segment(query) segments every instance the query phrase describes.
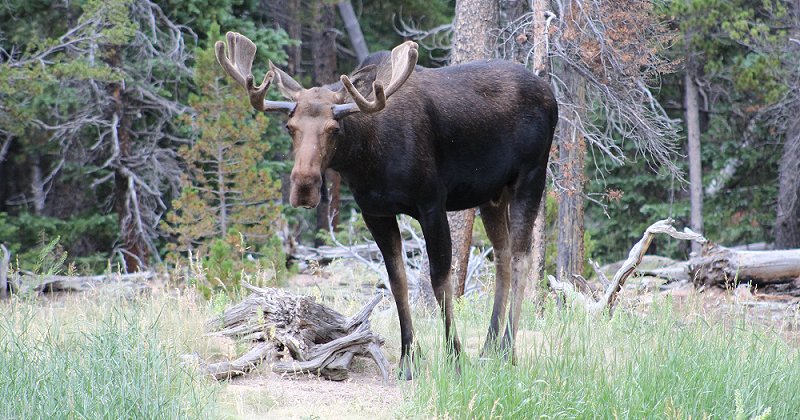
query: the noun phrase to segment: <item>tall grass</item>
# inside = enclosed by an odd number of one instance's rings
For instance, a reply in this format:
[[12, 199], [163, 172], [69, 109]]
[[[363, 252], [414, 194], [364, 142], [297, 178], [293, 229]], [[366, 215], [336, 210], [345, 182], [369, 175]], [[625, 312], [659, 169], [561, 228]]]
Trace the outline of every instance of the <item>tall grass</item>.
[[[529, 307], [517, 350], [518, 362], [515, 366], [498, 359], [478, 361], [473, 350], [482, 339], [484, 320], [475, 319], [475, 307], [460, 316], [462, 334], [474, 353], [461, 361], [461, 375], [454, 374], [453, 363], [443, 356], [440, 343], [425, 344], [432, 352], [417, 378], [405, 388], [406, 402], [400, 415], [413, 417], [482, 418], [733, 418], [742, 419], [767, 414], [775, 418], [796, 418], [800, 410], [800, 355], [775, 334], [740, 321], [732, 328], [697, 316], [687, 319], [673, 312], [671, 304], [665, 303], [657, 306], [645, 316], [620, 313], [611, 320], [591, 318], [580, 311], [559, 311], [549, 307], [542, 316], [536, 316]], [[420, 335], [424, 341], [430, 333], [423, 330]]]
[[181, 364], [179, 353], [184, 350], [180, 341], [187, 336], [176, 329], [179, 325], [174, 319], [182, 310], [177, 305], [145, 299], [132, 301], [95, 295], [92, 299], [71, 297], [51, 303], [31, 303], [18, 300], [0, 305], [3, 316], [0, 320], [0, 418], [208, 418], [212, 413], [216, 386]]

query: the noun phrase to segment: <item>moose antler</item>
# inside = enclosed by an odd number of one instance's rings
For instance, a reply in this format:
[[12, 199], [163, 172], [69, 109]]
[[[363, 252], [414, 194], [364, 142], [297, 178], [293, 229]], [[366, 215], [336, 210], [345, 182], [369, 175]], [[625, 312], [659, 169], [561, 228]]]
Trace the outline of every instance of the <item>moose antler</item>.
[[258, 110], [268, 112], [280, 112], [291, 113], [297, 105], [293, 102], [265, 100], [265, 96], [274, 76], [273, 70], [267, 72], [262, 83], [258, 86], [254, 86], [254, 80], [251, 70], [257, 48], [255, 44], [245, 36], [235, 32], [230, 32], [226, 34], [228, 49], [227, 55], [225, 42], [219, 40], [215, 44], [215, 51], [217, 59], [220, 64], [231, 77], [247, 91], [251, 105]]
[[391, 53], [391, 62], [392, 66], [391, 77], [388, 87], [385, 90], [382, 82], [378, 81], [373, 82], [373, 91], [376, 98], [372, 101], [368, 100], [355, 88], [347, 75], [342, 75], [341, 80], [345, 88], [353, 99], [354, 103], [338, 105], [334, 107], [334, 114], [339, 118], [355, 112], [373, 113], [382, 110], [386, 104], [386, 99], [398, 90], [406, 81], [414, 70], [418, 57], [418, 44], [410, 40], [394, 48]]

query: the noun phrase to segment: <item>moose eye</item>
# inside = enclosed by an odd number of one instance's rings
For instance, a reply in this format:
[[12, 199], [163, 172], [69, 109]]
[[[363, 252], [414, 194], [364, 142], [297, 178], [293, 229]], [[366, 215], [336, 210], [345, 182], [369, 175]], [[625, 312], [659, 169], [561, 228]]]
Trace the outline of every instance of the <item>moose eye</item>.
[[293, 136], [295, 132], [295, 128], [288, 124], [285, 126], [288, 133]]
[[338, 122], [334, 121], [332, 123], [328, 123], [326, 127], [326, 131], [331, 135], [335, 135], [339, 134], [340, 130], [340, 126]]

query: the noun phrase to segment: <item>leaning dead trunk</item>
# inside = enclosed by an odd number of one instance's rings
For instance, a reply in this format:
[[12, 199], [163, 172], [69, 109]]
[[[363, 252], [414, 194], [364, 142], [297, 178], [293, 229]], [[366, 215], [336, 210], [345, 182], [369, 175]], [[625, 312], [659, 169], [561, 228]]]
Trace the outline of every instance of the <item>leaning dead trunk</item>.
[[204, 370], [217, 379], [226, 379], [247, 373], [265, 360], [272, 364], [272, 370], [277, 373], [308, 373], [317, 374], [327, 379], [338, 381], [347, 379], [349, 366], [355, 355], [373, 358], [386, 381], [388, 378], [388, 363], [380, 348], [384, 342], [383, 338], [370, 330], [369, 314], [380, 301], [382, 296], [376, 296], [355, 316], [348, 318], [330, 308], [316, 302], [313, 297], [295, 295], [278, 289], [246, 286], [253, 293], [240, 303], [226, 310], [220, 317], [209, 321], [209, 327], [219, 330], [209, 335], [222, 336], [251, 342], [253, 346], [248, 352], [236, 360], [203, 365]]

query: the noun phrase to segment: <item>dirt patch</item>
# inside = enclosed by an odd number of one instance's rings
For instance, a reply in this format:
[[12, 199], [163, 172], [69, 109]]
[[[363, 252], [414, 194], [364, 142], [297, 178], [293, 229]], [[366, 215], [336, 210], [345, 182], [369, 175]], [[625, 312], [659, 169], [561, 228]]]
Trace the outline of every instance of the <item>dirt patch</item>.
[[371, 419], [392, 417], [402, 399], [402, 392], [395, 379], [390, 379], [389, 383], [384, 384], [379, 371], [369, 359], [359, 358], [354, 361], [354, 367], [348, 380], [340, 382], [333, 382], [311, 375], [282, 376], [272, 373], [265, 366], [256, 373], [232, 380], [225, 388], [220, 397], [224, 411], [234, 417], [247, 419], [264, 418], [309, 419]]

